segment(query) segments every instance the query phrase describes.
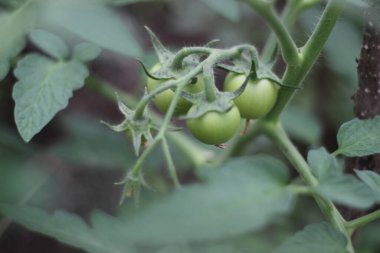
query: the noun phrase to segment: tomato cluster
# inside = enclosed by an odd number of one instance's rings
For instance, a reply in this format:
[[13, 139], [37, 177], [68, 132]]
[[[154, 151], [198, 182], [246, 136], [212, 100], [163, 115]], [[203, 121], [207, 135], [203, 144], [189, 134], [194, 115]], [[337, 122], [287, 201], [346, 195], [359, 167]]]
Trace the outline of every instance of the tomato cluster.
[[[276, 102], [278, 93], [278, 87], [274, 82], [268, 79], [257, 79], [255, 80], [248, 80], [248, 84], [240, 96], [231, 101], [231, 107], [227, 112], [209, 111], [197, 118], [192, 118], [187, 120], [187, 126], [189, 130], [196, 138], [204, 143], [214, 145], [218, 145], [230, 140], [238, 130], [242, 118], [249, 120], [259, 118], [265, 116], [272, 109]], [[224, 91], [232, 92], [240, 88], [246, 79], [246, 76], [242, 74], [235, 74], [231, 73], [226, 76], [224, 87]], [[165, 113], [168, 109], [175, 93], [171, 90], [166, 90], [155, 97], [153, 101], [157, 108]], [[192, 113], [196, 108], [188, 101], [183, 98], [179, 99], [173, 116], [178, 116]], [[193, 93], [198, 93], [204, 89], [204, 82], [202, 76], [197, 76], [197, 81], [193, 84], [187, 86], [186, 91]], [[164, 82], [164, 80], [156, 80], [148, 78], [147, 83], [148, 91], [151, 92]], [[160, 68], [160, 64], [156, 64], [151, 71], [154, 72]]]
[[[170, 89], [158, 94], [153, 101], [159, 110], [165, 113], [168, 110], [174, 95], [174, 91], [170, 90]], [[176, 116], [185, 115], [188, 111], [192, 105], [192, 103], [188, 101], [183, 98], [180, 98], [177, 104], [173, 115]], [[190, 84], [184, 89], [191, 93], [198, 93], [204, 89], [204, 83], [202, 77], [197, 77], [196, 82]], [[147, 86], [148, 92], [151, 92], [167, 80], [156, 80], [149, 77], [147, 81]], [[161, 66], [160, 64], [157, 64], [152, 67], [151, 72], [153, 73], [159, 70]]]

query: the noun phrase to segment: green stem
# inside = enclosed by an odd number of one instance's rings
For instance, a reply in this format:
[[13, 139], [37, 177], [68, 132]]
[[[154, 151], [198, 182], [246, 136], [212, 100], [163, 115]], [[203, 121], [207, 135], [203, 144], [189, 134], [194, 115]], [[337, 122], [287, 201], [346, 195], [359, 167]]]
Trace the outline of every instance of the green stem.
[[292, 184], [287, 186], [287, 189], [296, 194], [309, 195], [311, 195], [313, 193], [311, 189], [309, 188], [311, 187], [300, 185], [294, 185]]
[[134, 120], [138, 120], [143, 118], [144, 112], [146, 107], [154, 97], [158, 95], [158, 94], [170, 89], [176, 87], [178, 82], [175, 81], [177, 80], [171, 80], [166, 83], [162, 84], [150, 93], [144, 96], [141, 101], [137, 105], [134, 118], [136, 119]]
[[[286, 7], [285, 8], [282, 14], [281, 20], [285, 27], [289, 30], [294, 24], [298, 15], [301, 10], [302, 2], [298, 0], [290, 0]], [[276, 34], [272, 32], [269, 37], [266, 43], [262, 53], [262, 57], [261, 57], [264, 62], [270, 62], [275, 58], [278, 44], [277, 43], [277, 39]]]
[[263, 122], [265, 134], [275, 143], [276, 143], [299, 173], [305, 180], [309, 185], [314, 186], [318, 186], [318, 181], [314, 175], [311, 172], [308, 165], [301, 154], [298, 151], [288, 137], [285, 131], [279, 123]]
[[169, 147], [166, 137], [162, 138], [162, 146], [165, 157], [167, 162], [169, 174], [173, 181], [176, 188], [181, 188], [181, 187], [176, 171], [175, 167]]
[[359, 228], [370, 223], [379, 219], [380, 219], [380, 210], [378, 210], [376, 211], [371, 213], [356, 219], [348, 222], [346, 224], [347, 229], [349, 229], [351, 233], [352, 233]]
[[206, 99], [208, 102], [212, 102], [216, 100], [217, 98], [215, 85], [214, 74], [213, 69], [211, 64], [208, 64], [203, 67], [203, 77], [205, 85], [205, 93]]
[[[291, 141], [282, 127], [280, 123], [264, 122], [263, 127], [267, 136], [275, 143], [276, 143], [281, 150], [304, 180], [311, 186], [316, 186], [319, 184], [318, 180], [311, 172], [311, 170], [303, 157]], [[346, 227], [346, 222], [333, 203], [329, 200], [323, 197], [318, 195], [314, 195], [314, 197], [321, 210], [326, 217], [334, 226], [337, 229], [341, 232], [347, 237], [348, 241], [347, 250], [352, 253], [354, 252], [351, 239], [350, 234]]]
[[281, 48], [283, 58], [285, 62], [289, 65], [298, 65], [300, 59], [299, 56], [297, 47], [289, 32], [280, 19], [274, 11], [271, 4], [268, 4], [262, 1], [254, 0], [246, 0], [246, 2], [260, 14], [268, 23], [277, 37], [279, 44]]
[[204, 54], [208, 55], [212, 53], [212, 49], [203, 47], [186, 47], [184, 48], [183, 48], [177, 53], [173, 59], [172, 64], [172, 65], [174, 68], [175, 69], [181, 69], [183, 60], [188, 56], [192, 54]]
[[[340, 1], [330, 0], [315, 30], [301, 52], [301, 61], [299, 66], [288, 66], [282, 81], [283, 84], [287, 86], [300, 87], [304, 79], [307, 75], [316, 61], [322, 50], [324, 45], [335, 25], [341, 13], [343, 7]], [[278, 99], [275, 106], [266, 118], [270, 120], [277, 121], [281, 113], [295, 94], [296, 90], [283, 87], [280, 90]]]

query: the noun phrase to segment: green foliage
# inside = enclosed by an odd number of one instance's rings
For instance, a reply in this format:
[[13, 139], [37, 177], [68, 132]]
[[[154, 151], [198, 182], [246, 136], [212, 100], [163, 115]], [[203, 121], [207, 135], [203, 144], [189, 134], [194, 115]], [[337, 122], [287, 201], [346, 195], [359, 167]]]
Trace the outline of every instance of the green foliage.
[[364, 170], [364, 171], [357, 170], [356, 173], [360, 178], [360, 179], [368, 185], [376, 196], [378, 202], [380, 202], [380, 175], [372, 171], [368, 171]]
[[311, 146], [319, 145], [318, 144], [321, 138], [321, 125], [319, 121], [312, 115], [303, 108], [298, 106], [289, 106], [284, 112], [281, 116], [281, 119], [285, 129], [286, 129], [290, 136], [302, 142]]
[[205, 4], [211, 9], [217, 13], [234, 22], [238, 22], [240, 18], [239, 3], [235, 0], [200, 0]]
[[79, 44], [74, 47], [73, 56], [73, 58], [79, 60], [77, 61], [87, 62], [91, 61], [97, 58], [101, 53], [101, 49], [97, 46], [93, 44], [84, 42]]
[[330, 178], [332, 176], [338, 176], [342, 174], [342, 169], [339, 165], [335, 157], [334, 156], [329, 154], [326, 149], [322, 147], [322, 148], [317, 149], [309, 151], [307, 158], [307, 160], [310, 166], [313, 173], [318, 179], [323, 180]]
[[1, 156], [0, 163], [0, 201], [3, 202], [14, 203], [27, 202], [42, 205], [51, 204], [54, 200], [54, 195], [57, 194], [58, 186], [57, 182], [52, 178], [52, 174], [47, 165], [39, 163], [33, 160], [33, 156], [35, 156], [39, 149], [32, 145], [27, 146], [13, 132], [6, 128], [0, 126], [0, 152]]
[[34, 4], [27, 2], [18, 9], [11, 12], [1, 11], [0, 9], [0, 36], [1, 40], [0, 55], [0, 81], [4, 78], [9, 71], [10, 65], [9, 61], [14, 57], [18, 55], [25, 46], [25, 36], [28, 32], [33, 26], [35, 22], [35, 8]]
[[69, 50], [67, 46], [63, 40], [57, 36], [46, 31], [38, 29], [34, 30], [30, 33], [30, 38], [33, 43], [37, 46], [44, 52], [50, 56], [57, 59], [58, 60], [62, 60], [68, 57], [69, 54]]
[[292, 206], [293, 194], [284, 186], [287, 180], [286, 169], [280, 162], [268, 157], [257, 157], [236, 160], [228, 163], [219, 170], [212, 173], [207, 177], [207, 184], [195, 184], [177, 191], [173, 194], [150, 208], [141, 212], [128, 222], [127, 229], [134, 232], [128, 236], [132, 240], [141, 243], [147, 242], [154, 243], [170, 243], [190, 241], [194, 240], [198, 241], [221, 238], [246, 232], [260, 229], [278, 215], [288, 212]]
[[374, 204], [374, 196], [365, 184], [352, 176], [343, 174], [342, 166], [338, 163], [335, 157], [327, 152], [323, 147], [319, 149], [310, 151], [308, 155], [308, 161], [311, 168], [316, 177], [319, 179], [319, 184], [313, 189], [318, 193], [335, 202], [357, 208], [367, 208]]
[[292, 237], [286, 241], [278, 248], [273, 252], [276, 253], [320, 253], [320, 252], [327, 253], [348, 253], [346, 248], [347, 240], [344, 235], [327, 223], [322, 223], [316, 224], [309, 225], [302, 231], [297, 233]]
[[348, 157], [363, 156], [374, 154], [380, 152], [380, 140], [378, 137], [380, 134], [380, 128], [378, 127], [380, 123], [380, 115], [372, 119], [364, 120], [355, 119], [344, 124], [340, 128], [337, 136], [338, 144], [339, 145], [338, 149], [335, 153], [341, 154]]
[[173, 193], [168, 197], [147, 207], [124, 220], [108, 216], [100, 212], [96, 212], [92, 215], [91, 224], [92, 230], [77, 216], [63, 211], [59, 211], [52, 215], [35, 208], [24, 206], [18, 206], [0, 205], [0, 211], [16, 222], [41, 233], [49, 235], [61, 241], [91, 252], [100, 252], [105, 249], [109, 252], [122, 252], [119, 250], [135, 243], [142, 245], [176, 244], [182, 242], [211, 240], [256, 230], [271, 222], [273, 218], [290, 210], [294, 197], [291, 192], [286, 189], [287, 173], [286, 169], [282, 163], [271, 158], [262, 156], [261, 157], [232, 160], [219, 170], [210, 172], [206, 178], [207, 182], [186, 187]]
[[104, 126], [99, 123], [98, 120], [76, 116], [64, 119], [64, 126], [70, 134], [65, 140], [54, 147], [50, 149], [50, 153], [66, 161], [79, 166], [87, 166], [95, 169], [100, 168], [113, 168], [128, 167], [132, 165], [135, 160], [135, 156], [133, 150], [127, 141], [127, 137], [118, 135], [111, 132]]
[[[88, 252], [207, 253], [271, 252], [278, 253], [324, 252], [329, 253], [355, 253], [352, 235], [359, 228], [380, 217], [378, 211], [347, 222], [334, 203], [357, 209], [366, 209], [380, 202], [380, 175], [371, 171], [357, 171], [358, 178], [344, 173], [343, 157], [365, 156], [380, 152], [379, 117], [369, 120], [353, 120], [342, 125], [337, 136], [339, 147], [332, 155], [324, 147], [309, 151], [306, 163], [302, 154], [307, 146], [320, 146], [325, 115], [344, 116], [351, 106], [326, 97], [318, 111], [322, 116], [320, 121], [303, 108], [293, 105], [285, 109], [311, 70], [323, 48], [328, 69], [325, 73], [334, 72], [334, 78], [318, 79], [345, 85], [322, 85], [313, 81], [322, 92], [309, 92], [327, 94], [326, 86], [346, 102], [357, 81], [354, 60], [360, 48], [359, 30], [351, 19], [335, 26], [345, 3], [355, 9], [366, 6], [365, 1], [331, 0], [325, 5], [323, 0], [287, 1], [283, 14], [277, 16], [277, 2], [272, 0], [245, 0], [246, 6], [235, 0], [209, 0], [185, 1], [190, 13], [197, 8], [206, 14], [189, 15], [198, 23], [212, 25], [216, 33], [243, 41], [257, 40], [256, 44], [262, 46], [261, 36], [268, 31], [252, 25], [245, 31], [244, 23], [230, 27], [240, 19], [240, 7], [252, 7], [270, 27], [273, 34], [265, 45], [261, 56], [252, 44], [217, 47], [216, 39], [203, 46], [188, 46], [176, 51], [168, 49], [152, 31], [148, 30], [161, 67], [152, 73], [142, 64], [149, 78], [159, 80], [161, 84], [146, 91], [140, 100], [132, 96], [129, 76], [120, 90], [97, 78], [97, 74], [114, 81], [116, 71], [97, 71], [104, 66], [98, 63], [93, 70], [85, 65], [99, 56], [102, 48], [127, 57], [141, 57], [143, 53], [138, 41], [145, 43], [143, 38], [134, 39], [130, 29], [138, 34], [143, 18], [149, 17], [149, 22], [159, 20], [151, 16], [153, 9], [137, 4], [121, 15], [112, 7], [151, 1], [147, 0], [20, 0], [0, 0], [0, 81], [13, 68], [17, 82], [13, 85], [10, 74], [5, 80], [5, 88], [12, 88], [15, 103], [14, 118], [21, 137], [28, 142], [66, 106], [74, 91], [82, 87], [90, 74], [87, 87], [116, 103], [124, 116], [122, 123], [111, 127], [117, 134], [111, 132], [98, 122], [83, 116], [62, 118], [63, 125], [58, 128], [63, 137], [45, 149], [15, 139], [14, 135], [0, 126], [0, 202], [13, 204], [0, 204], [0, 213], [27, 228]], [[196, 108], [183, 119], [194, 121], [209, 112], [229, 113], [232, 107], [231, 101], [242, 94], [250, 79], [267, 78], [278, 84], [278, 93], [270, 108], [237, 136], [235, 128], [229, 133], [236, 136], [226, 144], [217, 141], [218, 147], [204, 146], [180, 131], [174, 135], [169, 132], [185, 124], [176, 120], [175, 109], [181, 99]], [[50, 185], [52, 173], [41, 161], [64, 169], [65, 175], [76, 175], [73, 169], [124, 169], [124, 178], [120, 181], [121, 203], [128, 197], [141, 197], [140, 206], [133, 209], [133, 201], [128, 201], [119, 209], [107, 206], [117, 214], [112, 216], [98, 210], [85, 218], [66, 211], [47, 212], [31, 206], [45, 204], [40, 197], [65, 204], [66, 198], [54, 193], [59, 184]], [[159, 22], [165, 24], [166, 36], [173, 32], [189, 37], [189, 30], [179, 31], [171, 16], [177, 7], [180, 20], [188, 18], [178, 1], [152, 1], [160, 10]], [[303, 45], [293, 38], [292, 27], [302, 10], [316, 6], [302, 18], [312, 34]], [[219, 70], [243, 75], [232, 92], [222, 92], [219, 85]], [[285, 162], [272, 158], [277, 155], [270, 145], [263, 147], [253, 139], [265, 134], [268, 142], [276, 145], [299, 175], [290, 178]], [[173, 94], [163, 116], [149, 108], [153, 100], [165, 92]], [[211, 119], [205, 126], [195, 123], [201, 132], [216, 123], [220, 129], [219, 138], [227, 129], [227, 121]], [[260, 152], [264, 150], [272, 156], [257, 155], [246, 157], [238, 157], [250, 142]], [[300, 198], [299, 208], [293, 208], [298, 193], [315, 199], [316, 203], [305, 208], [304, 199]], [[200, 78], [205, 82], [194, 94], [186, 90]], [[34, 47], [25, 47], [28, 33], [30, 41], [45, 55], [33, 53]], [[301, 92], [303, 105], [313, 106], [310, 99]], [[313, 224], [291, 237], [291, 232], [306, 224]], [[206, 7], [227, 19], [224, 23], [209, 12]], [[301, 143], [300, 152], [287, 134]], [[316, 26], [309, 16], [322, 16]], [[319, 223], [322, 213], [330, 223]], [[196, 34], [203, 39], [206, 35], [202, 29]], [[284, 64], [276, 64], [280, 53]], [[0, 235], [4, 229], [4, 221], [0, 221]], [[142, 186], [158, 191], [148, 193]], [[89, 170], [85, 173], [105, 173], [101, 171]], [[255, 99], [253, 92], [246, 100]], [[258, 97], [265, 101], [265, 92]], [[7, 99], [7, 94], [0, 93], [1, 97]], [[316, 10], [323, 6], [324, 12]], [[366, 250], [374, 248], [359, 246]], [[292, 218], [286, 215], [292, 211]], [[277, 248], [278, 242], [285, 242]]]
[[19, 131], [23, 139], [27, 142], [45, 126], [55, 115], [58, 112], [66, 107], [69, 99], [72, 95], [73, 91], [82, 87], [85, 79], [88, 75], [88, 71], [85, 65], [75, 60], [56, 62], [43, 56], [36, 54], [31, 54], [26, 56], [19, 62], [15, 71], [15, 75], [19, 80], [15, 85], [13, 92], [13, 97], [16, 103], [15, 110], [15, 120]]
[[50, 236], [60, 241], [85, 250], [92, 253], [101, 253], [105, 252], [116, 253], [130, 253], [135, 252], [130, 249], [128, 244], [125, 240], [121, 240], [117, 237], [107, 236], [113, 233], [112, 223], [117, 221], [116, 219], [110, 218], [103, 213], [94, 213], [92, 221], [92, 228], [89, 227], [82, 218], [74, 214], [71, 214], [65, 211], [57, 211], [52, 215], [40, 209], [26, 206], [8, 205], [0, 205], [0, 209], [6, 216], [28, 228]]
[[42, 26], [54, 27], [56, 29], [62, 28], [92, 43], [120, 54], [132, 57], [138, 57], [142, 54], [141, 49], [135, 40], [119, 15], [110, 8], [96, 1], [87, 0], [81, 1], [69, 0], [58, 0], [56, 1], [51, 1], [43, 2], [41, 12], [42, 16], [41, 21]]
[[337, 203], [360, 209], [365, 209], [371, 207], [375, 202], [374, 195], [371, 191], [365, 184], [354, 177], [349, 175], [341, 175], [341, 176], [329, 178], [319, 182], [321, 183], [314, 189], [317, 193]]

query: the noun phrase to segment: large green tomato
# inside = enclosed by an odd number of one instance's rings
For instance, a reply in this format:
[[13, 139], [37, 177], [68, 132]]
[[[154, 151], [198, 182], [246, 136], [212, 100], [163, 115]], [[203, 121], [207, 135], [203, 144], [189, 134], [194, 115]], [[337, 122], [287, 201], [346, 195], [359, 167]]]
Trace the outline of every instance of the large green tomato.
[[[266, 115], [273, 107], [275, 105], [278, 95], [278, 86], [273, 82], [267, 79], [260, 79], [256, 80], [249, 80], [247, 86], [243, 92], [240, 96], [234, 99], [235, 104], [238, 107], [242, 118], [251, 119], [256, 119]], [[227, 76], [224, 86], [224, 90], [231, 92], [237, 90], [244, 82], [247, 76], [240, 74], [242, 75]]]
[[[166, 113], [170, 105], [174, 95], [173, 91], [169, 89], [157, 95], [153, 100], [154, 104], [156, 105], [158, 109], [164, 113]], [[174, 112], [174, 116], [177, 116], [186, 114], [192, 105], [192, 103], [188, 101], [183, 98], [179, 98], [178, 102]], [[191, 93], [198, 93], [204, 89], [204, 82], [202, 76], [197, 76], [197, 82], [194, 84], [190, 84], [184, 89]], [[148, 77], [147, 84], [148, 92], [152, 92], [166, 80], [155, 80]], [[160, 64], [157, 64], [152, 67], [151, 72], [153, 73], [161, 68]]]
[[[196, 138], [204, 143], [212, 145], [216, 145], [224, 143], [233, 137], [239, 128], [240, 122], [241, 121], [240, 114], [238, 108], [234, 105], [229, 111], [225, 112], [210, 111], [198, 118], [192, 119], [187, 120], [187, 125], [189, 130]], [[189, 110], [189, 114], [194, 110], [194, 106]]]

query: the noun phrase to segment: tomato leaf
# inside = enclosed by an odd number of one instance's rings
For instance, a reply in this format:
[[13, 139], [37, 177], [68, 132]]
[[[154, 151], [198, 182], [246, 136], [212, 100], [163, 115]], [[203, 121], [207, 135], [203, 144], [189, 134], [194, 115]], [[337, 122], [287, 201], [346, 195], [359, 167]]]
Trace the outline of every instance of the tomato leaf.
[[332, 176], [341, 176], [342, 174], [342, 168], [338, 163], [335, 157], [327, 152], [325, 148], [321, 147], [321, 148], [309, 151], [307, 159], [313, 173], [318, 179], [323, 180], [324, 180]]
[[79, 61], [86, 62], [88, 62], [93, 60], [97, 58], [101, 53], [101, 48], [91, 43], [89, 43], [83, 42], [85, 43], [81, 43], [75, 46], [73, 54], [73, 58]]
[[33, 43], [37, 46], [44, 52], [50, 56], [59, 60], [61, 60], [68, 57], [69, 53], [69, 50], [67, 46], [63, 40], [59, 37], [49, 32], [42, 30], [38, 29], [34, 29], [30, 34], [30, 38]]
[[340, 128], [338, 132], [337, 138], [338, 142], [338, 149], [335, 153], [343, 155], [349, 157], [361, 156], [365, 156], [378, 153], [380, 152], [380, 127], [379, 129], [380, 121], [380, 115], [372, 119], [364, 120], [355, 119], [343, 124]]
[[292, 106], [288, 106], [286, 110], [281, 114], [281, 119], [285, 129], [292, 137], [301, 142], [310, 145], [316, 145], [320, 141], [322, 132], [320, 122], [314, 117], [306, 110], [300, 107]]
[[194, 185], [182, 188], [167, 198], [162, 200], [150, 208], [141, 211], [131, 219], [127, 221], [126, 231], [130, 231], [128, 238], [138, 243], [162, 244], [195, 241], [210, 240], [257, 230], [269, 223], [275, 217], [289, 211], [292, 206], [294, 196], [285, 186], [287, 179], [287, 169], [280, 161], [267, 157], [234, 159], [216, 171], [211, 172], [205, 178], [207, 183]]
[[132, 57], [141, 57], [142, 51], [139, 45], [134, 38], [122, 18], [113, 10], [98, 1], [84, 0], [80, 1], [70, 0], [56, 0], [54, 1], [48, 1], [43, 4], [41, 11], [41, 22], [42, 24], [50, 27], [64, 29], [86, 40], [104, 48], [120, 54]]
[[346, 246], [348, 242], [344, 235], [327, 223], [322, 223], [318, 224], [314, 224], [307, 226], [301, 231], [297, 233], [292, 237], [285, 241], [281, 246], [276, 249], [273, 253], [321, 253], [319, 252], [328, 253], [348, 253]]
[[90, 228], [80, 216], [63, 211], [57, 211], [51, 215], [40, 209], [26, 206], [8, 205], [0, 205], [0, 211], [5, 215], [13, 220], [29, 229], [36, 231], [42, 234], [50, 236], [62, 242], [78, 248], [80, 248], [93, 253], [101, 253], [105, 252], [114, 253], [130, 253], [134, 252], [125, 240], [118, 240], [119, 237], [108, 237], [107, 234], [112, 228], [110, 225], [112, 221], [117, 222], [117, 218], [110, 217], [100, 212], [96, 213], [98, 219], [103, 218], [108, 222], [99, 227], [98, 228], [98, 223], [94, 222], [94, 227]]
[[16, 222], [33, 230], [48, 235], [68, 244], [90, 251], [100, 252], [105, 249], [109, 252], [119, 252], [120, 246], [126, 247], [133, 244], [152, 246], [159, 244], [166, 244], [222, 238], [229, 235], [234, 235], [256, 230], [264, 226], [280, 215], [286, 213], [291, 209], [294, 198], [293, 194], [285, 187], [288, 177], [286, 167], [280, 162], [268, 157], [262, 157], [232, 160], [219, 170], [211, 170], [205, 178], [206, 183], [192, 185], [177, 191], [166, 198], [156, 202], [123, 219], [109, 216], [99, 212], [93, 214], [91, 220], [92, 229], [81, 220], [78, 216], [60, 211], [50, 215], [43, 211], [32, 207], [0, 205], [1, 212]]
[[237, 1], [233, 0], [200, 0], [215, 12], [230, 20], [230, 21], [237, 22], [239, 21], [240, 17], [239, 5]]
[[311, 150], [308, 155], [308, 161], [313, 173], [319, 180], [319, 185], [313, 188], [315, 192], [335, 202], [357, 208], [367, 208], [374, 204], [375, 199], [369, 188], [361, 181], [351, 175], [347, 175], [343, 174], [343, 166], [338, 163], [335, 156], [331, 155], [324, 148], [320, 148], [316, 150]]
[[327, 178], [319, 183], [318, 187], [315, 187], [315, 191], [325, 197], [337, 203], [360, 209], [366, 209], [370, 207], [374, 204], [375, 200], [374, 195], [371, 191], [368, 186], [353, 176], [349, 175], [342, 175], [342, 176]]
[[355, 172], [364, 183], [369, 186], [371, 190], [372, 190], [376, 197], [378, 202], [380, 202], [380, 176], [379, 174], [372, 171], [364, 170], [365, 171], [356, 170]]
[[82, 87], [85, 79], [88, 75], [88, 71], [86, 66], [79, 62], [74, 60], [65, 62], [62, 61], [56, 62], [43, 56], [35, 54], [30, 54], [20, 60], [15, 71], [15, 76], [19, 79], [15, 85], [13, 91], [13, 98], [15, 102], [15, 119], [18, 130], [25, 141], [29, 142], [33, 136], [39, 132], [55, 115], [58, 112], [66, 107], [69, 99], [72, 95], [73, 91]]
[[0, 53], [0, 81], [8, 74], [10, 67], [10, 59], [18, 55], [25, 46], [25, 36], [28, 32], [34, 26], [35, 20], [35, 10], [33, 7], [34, 3], [21, 7], [12, 12], [8, 12], [0, 11], [0, 36], [1, 40]]

